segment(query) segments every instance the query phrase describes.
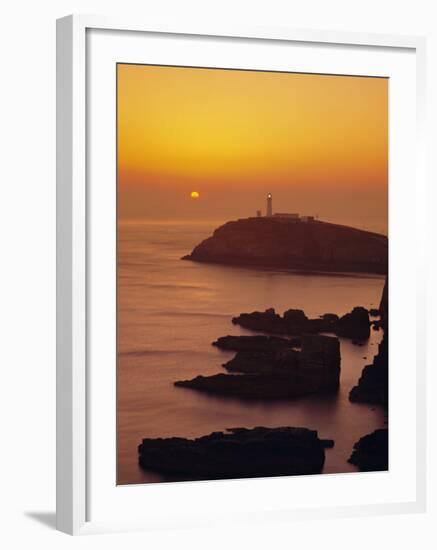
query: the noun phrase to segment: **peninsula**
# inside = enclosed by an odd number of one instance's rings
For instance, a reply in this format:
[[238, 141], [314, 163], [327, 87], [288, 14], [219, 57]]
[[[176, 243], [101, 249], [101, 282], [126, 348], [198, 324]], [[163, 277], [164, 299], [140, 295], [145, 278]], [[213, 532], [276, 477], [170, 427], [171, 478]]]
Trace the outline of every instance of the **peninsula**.
[[181, 259], [201, 262], [250, 267], [284, 269], [311, 272], [354, 272], [386, 274], [388, 262], [388, 241], [386, 236], [379, 234], [350, 227], [307, 218], [274, 216], [246, 218], [228, 222], [216, 229], [212, 236], [203, 241]]

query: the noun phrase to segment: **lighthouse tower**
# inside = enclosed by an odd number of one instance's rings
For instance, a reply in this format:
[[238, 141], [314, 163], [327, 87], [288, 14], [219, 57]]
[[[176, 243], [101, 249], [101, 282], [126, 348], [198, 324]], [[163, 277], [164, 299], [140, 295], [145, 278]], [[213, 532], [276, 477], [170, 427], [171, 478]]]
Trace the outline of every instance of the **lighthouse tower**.
[[268, 193], [267, 198], [267, 202], [266, 215], [267, 217], [271, 217], [273, 215], [272, 212], [272, 194], [270, 193]]

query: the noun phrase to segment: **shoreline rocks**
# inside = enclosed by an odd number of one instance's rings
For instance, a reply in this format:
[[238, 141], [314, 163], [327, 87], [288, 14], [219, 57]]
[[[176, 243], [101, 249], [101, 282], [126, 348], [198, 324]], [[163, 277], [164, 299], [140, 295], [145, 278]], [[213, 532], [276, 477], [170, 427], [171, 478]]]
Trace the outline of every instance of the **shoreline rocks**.
[[296, 347], [300, 347], [301, 343], [301, 338], [284, 338], [273, 336], [235, 336], [228, 335], [219, 338], [211, 344], [223, 350], [232, 351], [276, 351]]
[[360, 342], [368, 339], [370, 335], [370, 320], [368, 311], [363, 307], [354, 307], [352, 311], [340, 317], [331, 313], [327, 313], [318, 318], [312, 319], [308, 318], [302, 310], [291, 309], [284, 312], [283, 316], [279, 315], [272, 307], [263, 312], [241, 313], [239, 316], [232, 318], [232, 323], [247, 329], [270, 334], [299, 336], [305, 333], [317, 333], [324, 332], [338, 334], [336, 335], [349, 338], [356, 342]]
[[340, 375], [340, 346], [337, 338], [323, 335], [303, 335], [301, 339], [301, 350], [288, 349], [251, 351], [240, 351], [228, 362], [224, 366], [228, 371], [241, 374], [218, 374], [210, 376], [198, 376], [190, 380], [175, 381], [175, 386], [193, 389], [207, 393], [246, 399], [282, 400], [295, 399], [313, 393], [328, 394], [338, 391]]
[[388, 402], [389, 378], [389, 366], [388, 359], [389, 347], [388, 324], [388, 281], [386, 279], [379, 309], [381, 317], [380, 321], [378, 325], [384, 332], [383, 337], [378, 347], [378, 352], [373, 359], [372, 363], [365, 366], [358, 381], [357, 385], [352, 388], [349, 395], [350, 402], [354, 402], [376, 404], [387, 406]]
[[389, 381], [388, 364], [388, 337], [384, 334], [383, 338], [379, 345], [377, 354], [374, 358], [372, 364], [366, 365], [363, 369], [360, 377], [356, 386], [351, 389], [349, 396], [351, 402], [375, 404], [386, 406], [388, 403], [388, 385]]
[[183, 475], [195, 479], [224, 479], [289, 475], [307, 475], [321, 473], [325, 460], [325, 448], [333, 447], [334, 441], [320, 439], [316, 431], [305, 428], [288, 427], [274, 428], [257, 427], [252, 429], [242, 428], [235, 428], [222, 432], [214, 432], [208, 435], [194, 439], [175, 437], [170, 438], [144, 439], [138, 448], [140, 467], [170, 475]]
[[373, 471], [384, 471], [388, 470], [388, 429], [380, 429], [362, 437], [359, 441], [355, 443], [352, 454], [348, 461], [348, 462], [357, 466], [362, 471], [368, 472]]
[[297, 376], [269, 374], [246, 374], [238, 375], [221, 373], [216, 375], [206, 376], [200, 375], [190, 380], [185, 380], [177, 381], [173, 384], [178, 387], [188, 388], [204, 392], [205, 393], [214, 394], [226, 397], [233, 397], [243, 399], [268, 400], [286, 400], [299, 398], [314, 392], [313, 388], [303, 381]]
[[368, 310], [363, 307], [354, 307], [352, 311], [339, 318], [334, 332], [339, 336], [350, 338], [359, 341], [367, 340], [370, 336], [370, 322]]
[[287, 350], [271, 351], [238, 351], [233, 359], [222, 365], [229, 372], [233, 372], [251, 374], [278, 374], [290, 372], [294, 369], [298, 367], [299, 362], [300, 352], [292, 349]]

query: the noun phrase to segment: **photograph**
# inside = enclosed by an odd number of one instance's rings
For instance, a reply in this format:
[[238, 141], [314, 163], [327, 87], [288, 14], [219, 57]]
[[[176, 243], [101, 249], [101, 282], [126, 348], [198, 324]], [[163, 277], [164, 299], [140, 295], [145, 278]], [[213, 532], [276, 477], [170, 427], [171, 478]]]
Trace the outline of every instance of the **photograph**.
[[324, 474], [349, 474], [389, 470], [388, 359], [389, 293], [388, 284], [389, 78], [242, 69], [118, 63], [116, 67], [117, 235], [117, 366], [116, 455], [118, 485]]
[[2, 411], [2, 547], [11, 550], [91, 550], [119, 550], [120, 545], [157, 550], [281, 550], [291, 543], [300, 550], [377, 550], [388, 541], [397, 550], [437, 548], [437, 498], [432, 476], [437, 457], [436, 398], [437, 266], [437, 179], [430, 176], [437, 142], [437, 29], [432, 0], [402, 8], [398, 2], [309, 2], [234, 0], [230, 3], [198, 0], [57, 2], [20, 0], [3, 5], [2, 70], [3, 187], [2, 308]]

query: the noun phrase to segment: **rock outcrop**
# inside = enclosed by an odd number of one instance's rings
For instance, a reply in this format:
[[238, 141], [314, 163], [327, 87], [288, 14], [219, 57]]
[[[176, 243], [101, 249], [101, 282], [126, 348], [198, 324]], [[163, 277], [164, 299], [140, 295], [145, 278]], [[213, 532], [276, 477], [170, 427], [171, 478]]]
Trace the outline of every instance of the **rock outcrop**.
[[306, 222], [268, 217], [242, 219], [226, 223], [214, 231], [213, 235], [196, 246], [184, 259], [201, 262], [246, 266], [275, 268], [308, 271], [321, 271], [387, 273], [388, 257], [388, 245], [386, 236], [350, 227], [318, 221]]
[[232, 372], [251, 374], [280, 374], [291, 373], [294, 369], [298, 368], [299, 362], [300, 352], [292, 349], [275, 351], [243, 351], [237, 352], [233, 359], [222, 365], [227, 371]]
[[386, 406], [388, 402], [388, 382], [389, 378], [388, 369], [388, 337], [384, 334], [383, 338], [379, 345], [378, 352], [374, 358], [372, 364], [366, 365], [363, 370], [356, 386], [351, 389], [349, 396], [350, 401], [364, 403], [377, 404]]
[[321, 335], [313, 335], [309, 334], [302, 337], [302, 345], [299, 360], [298, 370], [308, 383], [312, 383], [319, 393], [332, 393], [337, 391], [339, 387], [341, 354], [340, 356], [340, 344], [338, 338]]
[[208, 393], [247, 399], [282, 400], [293, 399], [313, 393], [332, 393], [338, 391], [340, 374], [340, 346], [337, 338], [323, 335], [302, 335], [301, 340], [301, 350], [290, 349], [243, 351], [239, 351], [234, 358], [224, 365], [227, 371], [241, 374], [218, 374], [210, 376], [198, 376], [193, 379], [174, 382], [176, 386], [194, 389]]
[[193, 479], [225, 479], [234, 478], [316, 474], [322, 471], [325, 459], [325, 448], [333, 447], [334, 441], [319, 439], [317, 432], [309, 429], [292, 427], [274, 428], [257, 427], [253, 429], [239, 428], [230, 429], [225, 432], [214, 432], [209, 435], [193, 439], [188, 439], [176, 437], [163, 439], [144, 439], [138, 448], [140, 466], [145, 469], [172, 475], [181, 475]]
[[252, 352], [257, 351], [277, 351], [287, 349], [294, 347], [300, 347], [301, 343], [301, 338], [284, 338], [272, 336], [233, 336], [230, 335], [219, 338], [212, 344], [220, 349], [232, 351], [248, 351]]
[[340, 336], [349, 338], [360, 341], [368, 339], [370, 335], [370, 322], [368, 310], [363, 307], [354, 307], [352, 311], [339, 318], [335, 330], [336, 334]]
[[250, 330], [272, 334], [289, 335], [300, 335], [306, 333], [331, 332], [343, 337], [347, 337], [356, 342], [360, 342], [368, 339], [370, 335], [370, 321], [368, 311], [363, 307], [355, 307], [352, 311], [341, 317], [331, 313], [324, 314], [319, 318], [312, 319], [308, 318], [302, 310], [291, 309], [284, 312], [283, 316], [279, 315], [272, 307], [263, 312], [242, 313], [238, 316], [232, 319], [233, 324], [236, 324]]
[[362, 471], [384, 471], [388, 470], [388, 429], [379, 429], [363, 437], [354, 445], [354, 449], [352, 454], [348, 461], [356, 466]]
[[358, 381], [357, 385], [353, 387], [349, 395], [350, 402], [358, 402], [385, 405], [388, 405], [388, 389], [389, 381], [388, 358], [388, 343], [389, 339], [388, 332], [388, 280], [386, 280], [379, 309], [381, 317], [379, 325], [384, 332], [383, 337], [379, 345], [377, 354], [374, 358], [372, 363], [365, 366]]

